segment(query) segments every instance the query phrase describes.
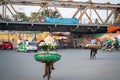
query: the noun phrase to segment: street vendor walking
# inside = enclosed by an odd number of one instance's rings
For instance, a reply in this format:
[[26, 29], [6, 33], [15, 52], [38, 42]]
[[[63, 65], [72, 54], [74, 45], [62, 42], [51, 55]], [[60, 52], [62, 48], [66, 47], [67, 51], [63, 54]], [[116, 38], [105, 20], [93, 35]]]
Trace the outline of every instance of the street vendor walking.
[[115, 36], [114, 39], [114, 44], [113, 44], [115, 49], [119, 49], [120, 45], [119, 47], [119, 41], [118, 37]]
[[87, 44], [86, 46], [89, 50], [90, 48], [90, 59], [95, 59], [96, 57], [97, 51], [99, 47], [97, 44], [97, 40], [95, 39], [91, 39], [91, 40], [90, 44]]
[[[97, 58], [96, 57], [96, 56], [98, 48], [96, 47], [92, 48], [91, 47], [90, 58], [91, 59]], [[92, 39], [91, 42], [92, 43], [90, 44], [97, 45], [97, 40], [96, 39]]]

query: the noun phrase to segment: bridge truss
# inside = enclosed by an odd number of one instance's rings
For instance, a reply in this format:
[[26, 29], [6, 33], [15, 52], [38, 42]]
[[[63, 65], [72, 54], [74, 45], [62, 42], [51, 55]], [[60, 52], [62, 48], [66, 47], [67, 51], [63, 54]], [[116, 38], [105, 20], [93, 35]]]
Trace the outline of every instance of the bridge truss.
[[[114, 20], [115, 20], [117, 16], [120, 12], [120, 5], [118, 4], [111, 4], [110, 2], [104, 3], [95, 3], [90, 0], [89, 0], [86, 2], [77, 2], [70, 0], [66, 1], [60, 0], [0, 0], [0, 5], [3, 5], [1, 6], [2, 8], [2, 15], [5, 19], [7, 13], [6, 12], [7, 9], [12, 15], [12, 16], [16, 15], [19, 16], [18, 13], [15, 8], [14, 5], [22, 5], [20, 6], [24, 5], [33, 6], [38, 6], [40, 7], [37, 12], [40, 12], [43, 8], [47, 7], [51, 7], [55, 9], [55, 12], [56, 10], [59, 14], [61, 18], [63, 18], [62, 14], [64, 13], [60, 13], [59, 9], [57, 8], [69, 8], [69, 9], [73, 8], [77, 9], [74, 13], [71, 18], [73, 18], [77, 17], [79, 21], [80, 24], [82, 21], [82, 19], [84, 15], [88, 18], [88, 22], [89, 24], [93, 24], [95, 22], [92, 20], [92, 16], [94, 16], [93, 14], [94, 12], [97, 16], [98, 21], [99, 20], [101, 24], [107, 24], [112, 16], [113, 18], [114, 16]], [[105, 20], [101, 18], [103, 17], [99, 14], [98, 10], [105, 10], [106, 12], [106, 16], [107, 16]], [[90, 13], [87, 12], [89, 11]]]

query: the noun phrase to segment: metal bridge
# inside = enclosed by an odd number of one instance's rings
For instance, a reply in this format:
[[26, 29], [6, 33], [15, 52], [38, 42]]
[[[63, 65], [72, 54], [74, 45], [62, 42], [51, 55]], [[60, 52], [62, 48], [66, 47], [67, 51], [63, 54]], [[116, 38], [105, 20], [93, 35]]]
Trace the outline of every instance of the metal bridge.
[[[64, 14], [60, 12], [58, 8], [67, 8], [71, 9], [72, 8], [76, 9], [76, 11], [74, 11], [74, 13], [71, 18], [77, 18], [79, 22], [80, 23], [82, 24], [83, 17], [86, 16], [88, 21], [88, 24], [93, 24], [95, 19], [93, 21], [92, 17], [95, 15], [97, 16], [96, 18], [98, 19], [101, 24], [106, 24], [110, 22], [108, 21], [112, 20], [109, 18], [113, 18], [111, 19], [115, 20], [117, 16], [120, 12], [120, 4], [113, 4], [109, 2], [103, 3], [95, 3], [91, 1], [93, 0], [89, 0], [86, 2], [76, 2], [72, 0], [65, 0], [67, 1], [61, 0], [0, 0], [0, 5], [3, 5], [1, 6], [2, 8], [2, 15], [5, 19], [7, 14], [6, 11], [7, 13], [7, 9], [12, 15], [13, 16], [17, 15], [18, 16], [19, 16], [18, 12], [14, 6], [15, 5], [19, 5], [24, 6], [22, 5], [34, 6], [38, 6], [40, 7], [37, 12], [41, 12], [43, 9], [47, 7], [48, 8], [52, 8], [59, 13], [60, 17], [63, 18], [62, 14]], [[102, 18], [103, 15], [100, 15], [98, 10], [105, 10], [106, 12], [106, 17], [107, 18], [103, 19]]]
[[[18, 12], [15, 8], [14, 5], [25, 5], [36, 6], [40, 6], [40, 10], [39, 8], [37, 12], [39, 12], [43, 9], [47, 7], [49, 8], [50, 7], [54, 8], [59, 14], [62, 19], [63, 17], [59, 11], [58, 8], [62, 7], [63, 8], [76, 8], [77, 10], [72, 16], [71, 18], [73, 18], [77, 17], [79, 24], [66, 24], [48, 23], [44, 23], [26, 22], [0, 22], [0, 30], [7, 30], [24, 31], [41, 31], [60, 32], [65, 32], [82, 33], [106, 33], [107, 31], [108, 26], [107, 24], [111, 17], [113, 17], [114, 14], [114, 21], [117, 17], [117, 16], [120, 12], [120, 5], [118, 4], [112, 4], [108, 2], [106, 3], [95, 3], [90, 0], [87, 1], [89, 2], [75, 2], [71, 0], [66, 1], [54, 0], [0, 0], [0, 5], [2, 5], [2, 17], [5, 18], [6, 18], [7, 13], [7, 9], [12, 15], [12, 16], [16, 15], [19, 16]], [[94, 10], [95, 15], [96, 14], [98, 18], [101, 23], [101, 25], [97, 24], [93, 24], [92, 16], [95, 16], [93, 15], [92, 14]], [[107, 16], [105, 20], [102, 19], [97, 10], [106, 10], [107, 12]], [[89, 24], [81, 24], [81, 21], [84, 15], [88, 18]], [[90, 14], [87, 13], [88, 10], [90, 10]], [[108, 11], [110, 10], [111, 12]], [[79, 15], [78, 17], [76, 16]]]

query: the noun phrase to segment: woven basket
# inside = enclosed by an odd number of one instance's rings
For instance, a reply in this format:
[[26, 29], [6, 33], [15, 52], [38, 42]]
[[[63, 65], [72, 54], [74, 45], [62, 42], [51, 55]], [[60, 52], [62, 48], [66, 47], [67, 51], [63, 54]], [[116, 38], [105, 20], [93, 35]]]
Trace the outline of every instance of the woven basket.
[[89, 49], [94, 49], [92, 48], [97, 49], [101, 47], [98, 45], [92, 44], [88, 44], [85, 46]]

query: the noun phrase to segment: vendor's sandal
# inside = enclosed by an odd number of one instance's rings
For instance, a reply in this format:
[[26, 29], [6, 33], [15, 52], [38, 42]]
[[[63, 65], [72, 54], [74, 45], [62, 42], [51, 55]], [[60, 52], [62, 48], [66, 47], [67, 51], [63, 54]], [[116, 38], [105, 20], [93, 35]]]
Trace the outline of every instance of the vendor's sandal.
[[46, 72], [43, 76], [44, 79], [47, 75]]

